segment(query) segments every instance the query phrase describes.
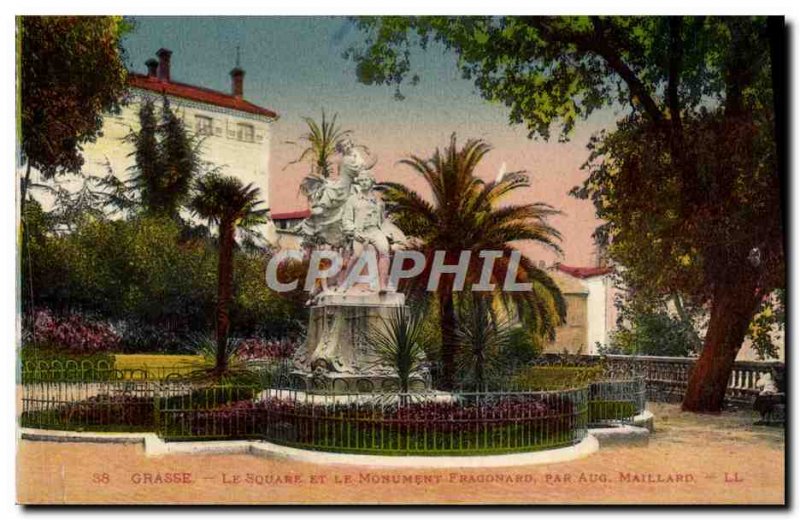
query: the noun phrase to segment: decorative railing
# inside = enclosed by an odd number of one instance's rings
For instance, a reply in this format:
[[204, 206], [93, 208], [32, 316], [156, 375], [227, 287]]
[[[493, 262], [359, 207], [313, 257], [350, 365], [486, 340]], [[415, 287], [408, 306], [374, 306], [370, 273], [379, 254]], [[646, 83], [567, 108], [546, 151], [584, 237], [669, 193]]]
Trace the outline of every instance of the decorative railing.
[[397, 455], [460, 455], [523, 452], [575, 445], [586, 437], [589, 426], [629, 423], [645, 409], [645, 380], [620, 371], [617, 378], [591, 369], [592, 381], [571, 377], [560, 386], [548, 378], [568, 375], [557, 371], [538, 370], [532, 377], [507, 386], [476, 390], [433, 391], [428, 384], [406, 393], [364, 386], [351, 390], [335, 378], [323, 385], [293, 384], [287, 363], [249, 363], [247, 383], [222, 382], [193, 373], [167, 372], [167, 366], [159, 369], [117, 370], [107, 362], [24, 362], [20, 376], [22, 405], [21, 426], [45, 429], [97, 431], [153, 431], [166, 440], [258, 439], [310, 450]]
[[[168, 440], [188, 440], [246, 438], [257, 438], [284, 445], [311, 450], [392, 455], [461, 455], [533, 451], [567, 446], [580, 442], [587, 434], [588, 393], [586, 388], [551, 392], [403, 393], [314, 394], [290, 389], [271, 389], [263, 391], [256, 399], [242, 399], [219, 405], [214, 398], [193, 397], [170, 401], [168, 405], [160, 408], [159, 435]], [[208, 387], [207, 392], [219, 394], [221, 389]]]
[[[652, 401], [679, 402], [684, 396], [688, 383], [690, 372], [697, 358], [649, 356], [597, 355], [571, 356], [570, 362], [580, 364], [596, 364], [602, 361], [606, 375], [623, 378], [626, 374], [642, 376], [647, 384], [647, 398]], [[726, 399], [730, 404], [751, 405], [759, 392], [756, 383], [763, 374], [771, 373], [780, 387], [784, 378], [785, 368], [784, 363], [775, 361], [736, 361], [727, 388]], [[561, 361], [563, 356], [548, 353], [544, 358], [554, 361]]]
[[253, 384], [215, 384], [190, 378], [150, 378], [152, 372], [137, 373], [137, 377], [105, 367], [87, 367], [75, 374], [75, 367], [64, 373], [59, 366], [29, 366], [23, 371], [21, 426], [44, 429], [96, 431], [153, 431], [166, 440], [259, 439], [310, 450], [397, 455], [460, 455], [523, 452], [574, 445], [586, 437], [589, 426], [628, 423], [645, 408], [643, 379], [609, 380], [549, 391], [537, 390], [478, 391], [354, 392], [339, 393], [282, 385], [269, 369]]

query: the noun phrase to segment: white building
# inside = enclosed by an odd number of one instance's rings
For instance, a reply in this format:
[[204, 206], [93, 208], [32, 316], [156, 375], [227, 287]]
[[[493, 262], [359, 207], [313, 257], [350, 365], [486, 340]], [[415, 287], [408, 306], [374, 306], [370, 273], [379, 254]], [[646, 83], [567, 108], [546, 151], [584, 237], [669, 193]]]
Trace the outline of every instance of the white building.
[[615, 329], [616, 315], [613, 299], [615, 289], [611, 277], [612, 269], [607, 267], [579, 267], [557, 264], [550, 274], [561, 290], [567, 305], [567, 322], [557, 329], [556, 340], [545, 349], [547, 351], [560, 353], [565, 351], [573, 353], [597, 354], [597, 344], [606, 345], [609, 339], [609, 334]]
[[[172, 80], [170, 68], [172, 51], [159, 48], [158, 59], [147, 60], [147, 74], [129, 73], [130, 98], [119, 114], [105, 115], [101, 135], [96, 142], [84, 145], [84, 173], [92, 175], [105, 175], [110, 167], [117, 177], [126, 179], [130, 176], [129, 168], [133, 163], [133, 145], [124, 140], [132, 129], [138, 129], [138, 114], [142, 100], [153, 99], [158, 109], [164, 96], [168, 98], [172, 108], [183, 120], [187, 129], [202, 139], [200, 151], [202, 160], [222, 168], [222, 174], [239, 177], [245, 184], [253, 183], [260, 188], [265, 207], [269, 207], [269, 175], [271, 126], [279, 116], [273, 111], [244, 100], [244, 81], [245, 71], [237, 66], [230, 71], [231, 91], [227, 93]], [[47, 207], [52, 207], [52, 198], [40, 191], [35, 196]], [[58, 182], [69, 189], [79, 180], [65, 177]]]

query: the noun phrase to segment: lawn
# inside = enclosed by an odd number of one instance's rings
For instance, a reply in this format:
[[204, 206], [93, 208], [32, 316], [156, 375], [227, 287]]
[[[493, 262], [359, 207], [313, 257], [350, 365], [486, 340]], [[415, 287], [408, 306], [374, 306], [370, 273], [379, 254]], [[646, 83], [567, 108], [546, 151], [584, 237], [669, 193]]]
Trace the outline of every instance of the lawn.
[[196, 370], [210, 366], [208, 362], [201, 356], [197, 355], [173, 355], [151, 354], [114, 354], [114, 368], [126, 372], [138, 370], [143, 370], [147, 371], [148, 379], [161, 379], [171, 374], [186, 375]]

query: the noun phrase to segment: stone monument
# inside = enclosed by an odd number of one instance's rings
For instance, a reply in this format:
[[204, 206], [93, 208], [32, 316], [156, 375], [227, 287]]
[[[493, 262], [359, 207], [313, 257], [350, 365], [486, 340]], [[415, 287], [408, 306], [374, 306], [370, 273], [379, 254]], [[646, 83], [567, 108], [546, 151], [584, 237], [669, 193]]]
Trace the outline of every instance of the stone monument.
[[[337, 179], [307, 178], [304, 182], [312, 214], [297, 226], [305, 248], [333, 250], [343, 259], [343, 266], [337, 275], [321, 282], [310, 299], [310, 317], [306, 342], [295, 357], [293, 376], [302, 380], [306, 388], [312, 391], [363, 392], [395, 391], [399, 386], [395, 370], [379, 361], [368, 343], [367, 334], [371, 327], [379, 327], [400, 307], [405, 306], [405, 296], [387, 283], [391, 252], [404, 247], [405, 237], [386, 215], [384, 204], [375, 189], [375, 181], [371, 169], [375, 162], [368, 164], [356, 145], [346, 139], [336, 149], [341, 158]], [[427, 387], [425, 374], [419, 374], [412, 381], [411, 388], [418, 391]]]

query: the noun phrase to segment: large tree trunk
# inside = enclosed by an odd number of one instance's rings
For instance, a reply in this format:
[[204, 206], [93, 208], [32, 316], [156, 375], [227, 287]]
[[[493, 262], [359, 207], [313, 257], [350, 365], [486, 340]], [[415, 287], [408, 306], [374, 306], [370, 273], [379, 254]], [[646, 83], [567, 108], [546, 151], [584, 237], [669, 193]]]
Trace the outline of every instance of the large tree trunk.
[[758, 304], [757, 284], [754, 278], [741, 280], [739, 283], [722, 286], [717, 290], [712, 303], [711, 315], [702, 353], [692, 369], [682, 407], [684, 411], [701, 412], [718, 412], [722, 410], [725, 395], [735, 359], [745, 337], [750, 323]]
[[227, 369], [228, 358], [227, 353], [228, 336], [230, 327], [229, 308], [233, 291], [233, 263], [234, 229], [233, 222], [221, 221], [219, 229], [220, 234], [219, 241], [218, 270], [218, 295], [216, 311], [216, 340], [217, 346], [215, 372], [222, 373]]
[[441, 384], [443, 390], [450, 390], [454, 389], [456, 365], [456, 355], [458, 348], [458, 343], [456, 335], [456, 330], [457, 324], [452, 289], [453, 280], [451, 275], [443, 275], [440, 281], [438, 295], [439, 302], [440, 324], [442, 344], [441, 356], [442, 366], [442, 379]]

